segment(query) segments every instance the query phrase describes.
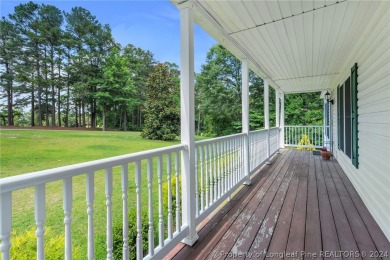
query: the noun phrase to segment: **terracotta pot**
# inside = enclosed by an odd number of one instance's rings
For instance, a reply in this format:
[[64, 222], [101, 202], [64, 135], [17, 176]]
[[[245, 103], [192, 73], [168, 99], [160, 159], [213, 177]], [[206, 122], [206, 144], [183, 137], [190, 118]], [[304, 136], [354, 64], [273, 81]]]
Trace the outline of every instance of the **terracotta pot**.
[[330, 153], [327, 151], [321, 151], [322, 159], [325, 160], [330, 160]]

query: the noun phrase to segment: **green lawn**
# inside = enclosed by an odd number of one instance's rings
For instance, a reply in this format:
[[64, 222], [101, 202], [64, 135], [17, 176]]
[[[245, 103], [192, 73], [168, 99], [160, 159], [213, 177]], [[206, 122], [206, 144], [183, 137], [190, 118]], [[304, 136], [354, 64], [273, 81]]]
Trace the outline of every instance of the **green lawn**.
[[61, 131], [39, 130], [0, 130], [0, 151], [1, 155], [0, 160], [0, 178], [42, 170], [99, 159], [120, 155], [178, 144], [178, 141], [167, 142], [161, 141], [155, 141], [142, 139], [139, 132], [115, 132], [81, 131]]
[[[169, 142], [145, 140], [141, 138], [139, 132], [106, 132], [84, 131], [58, 131], [36, 130], [0, 130], [0, 144], [1, 152], [0, 163], [1, 167], [0, 176], [4, 177], [62, 166], [109, 157], [178, 144], [178, 141]], [[83, 175], [73, 178], [73, 191], [72, 232], [74, 250], [80, 251], [80, 259], [86, 259], [87, 232], [86, 179]], [[105, 258], [106, 207], [105, 202], [105, 170], [95, 172], [95, 185], [94, 222], [96, 246], [96, 259]], [[13, 226], [17, 236], [23, 236], [26, 232], [35, 228], [34, 211], [34, 190], [32, 188], [13, 192]], [[62, 184], [61, 180], [46, 185], [46, 220], [45, 227], [50, 229], [54, 235], [63, 233]], [[122, 217], [122, 203], [120, 167], [115, 167], [113, 171], [113, 193], [112, 202], [114, 222], [118, 222]], [[129, 171], [129, 207], [134, 209], [135, 201], [134, 167], [130, 164]], [[145, 171], [145, 163], [143, 163], [142, 197], [144, 210], [147, 211], [147, 185]], [[154, 198], [153, 202], [155, 210], [158, 205], [157, 191], [158, 191], [157, 177], [153, 177], [153, 184]], [[162, 179], [166, 182], [166, 175]], [[153, 214], [157, 216], [157, 209]], [[46, 241], [51, 238], [45, 236]]]

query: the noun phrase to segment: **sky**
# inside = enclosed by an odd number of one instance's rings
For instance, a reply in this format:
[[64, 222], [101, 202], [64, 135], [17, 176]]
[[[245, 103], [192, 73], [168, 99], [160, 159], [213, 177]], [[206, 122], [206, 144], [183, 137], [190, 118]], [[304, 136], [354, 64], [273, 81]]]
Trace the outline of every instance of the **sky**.
[[[41, 3], [54, 5], [60, 9], [69, 12], [72, 7], [79, 6], [88, 10], [94, 15], [101, 24], [109, 24], [111, 28], [114, 39], [123, 46], [130, 43], [143, 49], [151, 51], [154, 55], [156, 61], [165, 62], [173, 62], [180, 65], [180, 25], [179, 10], [167, 0], [156, 0], [152, 1], [148, 0], [125, 0], [113, 1], [105, 0], [95, 1], [83, 0], [85, 1], [57, 0], [45, 1], [34, 1], [35, 3], [42, 4]], [[212, 45], [216, 44], [216, 41], [204, 31], [199, 26], [195, 25], [194, 43], [195, 53], [195, 71], [200, 73], [201, 67], [205, 62], [207, 52]], [[6, 17], [14, 11], [14, 7], [28, 1], [4, 0], [0, 0], [0, 11], [1, 15]]]

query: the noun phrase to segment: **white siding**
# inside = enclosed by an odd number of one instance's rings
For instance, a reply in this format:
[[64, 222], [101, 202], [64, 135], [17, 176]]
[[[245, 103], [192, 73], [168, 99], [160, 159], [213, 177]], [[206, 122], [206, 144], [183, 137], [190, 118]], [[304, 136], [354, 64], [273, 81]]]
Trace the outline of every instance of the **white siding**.
[[[373, 216], [389, 240], [390, 238], [390, 11], [387, 11], [381, 20], [377, 24], [372, 24], [368, 31], [362, 32], [365, 39], [357, 43], [357, 47], [347, 60], [346, 65], [338, 80], [340, 84], [349, 76], [351, 68], [356, 61], [358, 65], [358, 110], [359, 132], [358, 136], [359, 140], [359, 170], [352, 165], [351, 159], [346, 156], [342, 151], [338, 151], [337, 144], [337, 104], [332, 106], [333, 120], [334, 146], [335, 155], [343, 169], [353, 184]], [[333, 98], [337, 102], [337, 90], [333, 89]]]

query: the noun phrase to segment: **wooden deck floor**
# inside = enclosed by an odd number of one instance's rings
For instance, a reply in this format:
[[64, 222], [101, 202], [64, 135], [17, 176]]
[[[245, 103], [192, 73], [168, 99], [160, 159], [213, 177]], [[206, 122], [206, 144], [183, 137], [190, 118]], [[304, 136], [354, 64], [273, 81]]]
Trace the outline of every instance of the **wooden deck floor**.
[[215, 259], [248, 258], [257, 259], [270, 258], [299, 259], [352, 258], [357, 259], [380, 258], [389, 259], [390, 249], [390, 244], [369, 212], [354, 188], [336, 160], [325, 161], [321, 160], [321, 156], [314, 156], [308, 151], [284, 150], [279, 154], [275, 156], [271, 165], [267, 165], [254, 177], [250, 186], [246, 186], [213, 217], [198, 233], [200, 238], [192, 247], [182, 245], [177, 247], [166, 257], [170, 259]]

